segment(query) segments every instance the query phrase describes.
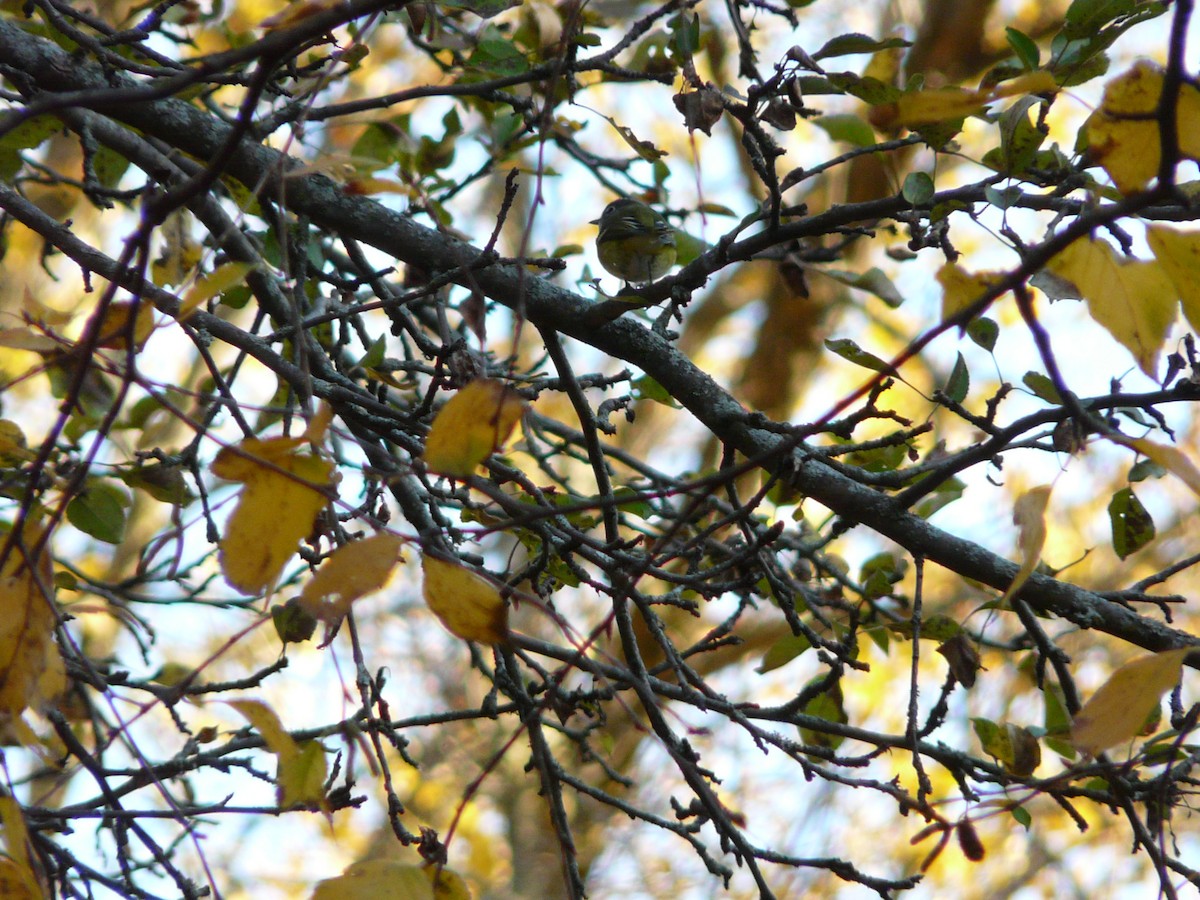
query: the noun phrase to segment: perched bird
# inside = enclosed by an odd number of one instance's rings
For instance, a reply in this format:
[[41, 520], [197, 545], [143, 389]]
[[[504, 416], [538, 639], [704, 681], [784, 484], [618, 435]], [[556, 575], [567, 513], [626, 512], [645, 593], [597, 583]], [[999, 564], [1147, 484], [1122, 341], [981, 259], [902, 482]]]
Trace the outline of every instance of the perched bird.
[[647, 285], [663, 275], [674, 265], [676, 258], [676, 241], [674, 232], [662, 216], [645, 204], [636, 200], [623, 198], [612, 201], [592, 224], [598, 225], [597, 248], [600, 263], [608, 272], [634, 285]]

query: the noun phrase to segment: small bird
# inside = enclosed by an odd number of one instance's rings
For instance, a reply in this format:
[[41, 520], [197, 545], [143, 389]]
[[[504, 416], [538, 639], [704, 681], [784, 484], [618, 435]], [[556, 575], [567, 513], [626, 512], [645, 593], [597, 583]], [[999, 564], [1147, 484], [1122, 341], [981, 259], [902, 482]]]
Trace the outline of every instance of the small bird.
[[605, 208], [600, 217], [591, 223], [600, 226], [596, 242], [599, 260], [607, 271], [633, 285], [647, 285], [663, 275], [675, 264], [677, 254], [675, 234], [664, 218], [644, 203], [632, 199], [622, 198], [613, 201]]

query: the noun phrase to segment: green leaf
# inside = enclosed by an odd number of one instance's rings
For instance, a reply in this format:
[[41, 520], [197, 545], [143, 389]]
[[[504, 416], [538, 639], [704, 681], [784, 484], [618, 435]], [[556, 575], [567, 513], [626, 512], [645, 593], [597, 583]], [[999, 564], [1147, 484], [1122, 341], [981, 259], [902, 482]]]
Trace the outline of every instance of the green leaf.
[[670, 20], [671, 34], [670, 46], [674, 57], [681, 64], [686, 60], [690, 60], [700, 47], [700, 19], [698, 15], [679, 14]]
[[961, 132], [964, 126], [965, 119], [961, 117], [921, 124], [916, 130], [924, 142], [932, 149], [936, 151], [941, 151]]
[[991, 186], [985, 186], [984, 191], [985, 198], [998, 209], [1005, 210], [1015, 206], [1023, 196], [1023, 192], [1019, 185], [1011, 185], [1003, 189], [997, 189]]
[[612, 493], [612, 502], [624, 513], [648, 520], [654, 513], [654, 509], [651, 503], [640, 493], [627, 486], [622, 486], [615, 489]]
[[846, 360], [860, 366], [882, 374], [894, 374], [894, 369], [883, 360], [859, 347], [852, 339], [826, 339], [824, 343], [826, 348]]
[[312, 638], [317, 625], [317, 619], [302, 606], [298, 597], [293, 597], [284, 604], [274, 604], [270, 611], [273, 626], [282, 643], [303, 643]]
[[1034, 395], [1054, 405], [1061, 405], [1062, 400], [1052, 380], [1044, 374], [1034, 371], [1030, 371], [1025, 374], [1022, 379], [1023, 384], [1030, 389]]
[[1066, 708], [1060, 688], [1052, 684], [1047, 684], [1043, 691], [1045, 708], [1044, 717], [1044, 727], [1047, 735], [1065, 735], [1070, 731], [1071, 718]]
[[948, 399], [960, 404], [964, 401], [969, 391], [969, 373], [961, 351], [957, 356], [955, 364], [943, 390]]
[[38, 147], [53, 135], [63, 130], [63, 122], [52, 115], [39, 115], [24, 121], [6, 132], [0, 140], [0, 180], [10, 181], [22, 167], [21, 151]]
[[521, 5], [520, 0], [452, 0], [440, 4], [446, 7], [466, 10], [482, 18], [491, 18], [507, 10]]
[[[829, 690], [815, 697], [806, 704], [803, 711], [805, 715], [844, 725], [849, 721], [843, 705], [843, 697], [840, 682], [836, 682]], [[801, 727], [799, 731], [802, 739], [806, 744], [835, 749], [844, 741], [843, 737]]]
[[1073, 0], [1065, 13], [1062, 34], [1070, 39], [1086, 38], [1099, 32], [1102, 28], [1118, 18], [1132, 13], [1137, 5], [1137, 0]]
[[[930, 640], [942, 643], [948, 641], [962, 633], [962, 626], [952, 618], [944, 614], [933, 614], [921, 622], [920, 636], [921, 640]], [[905, 620], [888, 623], [887, 627], [892, 633], [911, 640], [913, 632], [913, 627], [911, 621]]]
[[[828, 82], [841, 91], [873, 105], [893, 102], [902, 94], [898, 88], [873, 77], [861, 77], [851, 73], [828, 73], [827, 78]], [[806, 93], [820, 93], [820, 91], [806, 91]]]
[[1048, 737], [1043, 740], [1046, 747], [1065, 759], [1074, 760], [1078, 754], [1074, 747], [1065, 738], [1052, 738]]
[[908, 457], [909, 447], [904, 443], [897, 443], [853, 451], [844, 458], [846, 462], [868, 472], [876, 473], [893, 471], [903, 464]]
[[986, 317], [980, 317], [971, 321], [966, 328], [967, 335], [975, 344], [990, 352], [994, 349], [999, 333], [999, 328], [996, 322]]
[[803, 96], [828, 95], [845, 93], [844, 88], [835, 83], [832, 79], [824, 76], [808, 75], [801, 75], [795, 80], [796, 87]]
[[124, 536], [126, 524], [126, 509], [130, 501], [126, 493], [112, 482], [91, 479], [85, 488], [70, 501], [66, 511], [68, 521], [79, 530], [98, 540], [112, 544], [119, 544]]
[[863, 588], [863, 600], [879, 599], [892, 593], [892, 586], [902, 580], [908, 566], [907, 560], [896, 556], [889, 552], [884, 551], [869, 558], [861, 566], [859, 580]]
[[922, 500], [913, 511], [920, 517], [926, 519], [942, 508], [959, 499], [965, 490], [965, 483], [956, 477], [952, 477], [938, 486], [932, 494]]
[[864, 629], [864, 633], [872, 640], [885, 656], [888, 655], [890, 644], [890, 636], [889, 632], [886, 628], [877, 626], [872, 626]]
[[247, 286], [243, 285], [232, 288], [220, 295], [219, 300], [220, 305], [237, 310], [244, 308], [249, 302], [252, 296], [251, 289]]
[[1143, 458], [1137, 462], [1132, 466], [1128, 475], [1128, 480], [1135, 483], [1149, 479], [1158, 479], [1167, 474], [1167, 470], [1158, 463], [1148, 458]]
[[983, 751], [1002, 763], [1011, 758], [1012, 750], [1005, 731], [1000, 725], [985, 718], [971, 718], [973, 729], [981, 744]]
[[371, 345], [363, 356], [358, 362], [358, 366], [367, 369], [372, 369], [376, 368], [384, 361], [386, 346], [386, 339], [384, 335], [380, 335]]
[[92, 170], [100, 184], [106, 188], [115, 189], [130, 165], [129, 159], [107, 146], [101, 146], [92, 157]]
[[819, 269], [821, 273], [847, 286], [868, 292], [882, 300], [891, 308], [897, 308], [903, 303], [904, 298], [889, 277], [878, 267], [873, 267], [865, 272], [858, 273], [835, 269]]
[[501, 37], [487, 37], [479, 42], [467, 63], [468, 67], [482, 71], [490, 75], [503, 76], [518, 75], [528, 71], [529, 65], [525, 55], [510, 41]]
[[926, 172], [912, 172], [905, 177], [902, 187], [902, 196], [914, 207], [926, 207], [934, 197], [935, 189], [933, 180]]
[[1021, 31], [1011, 27], [1005, 28], [1007, 42], [1026, 69], [1031, 71], [1037, 69], [1040, 64], [1040, 52], [1035, 42]]
[[1022, 806], [1017, 806], [1010, 810], [1011, 816], [1028, 831], [1032, 823], [1032, 817], [1028, 811]]
[[851, 33], [837, 36], [827, 42], [811, 57], [816, 61], [838, 56], [869, 53], [874, 53], [882, 50], [903, 48], [911, 46], [911, 42], [898, 38], [875, 39], [861, 33]]
[[324, 785], [327, 773], [327, 766], [324, 748], [317, 740], [310, 740], [299, 743], [294, 754], [279, 754], [276, 797], [280, 807], [289, 808], [297, 805], [318, 807], [324, 799]]
[[181, 506], [190, 503], [194, 498], [184, 477], [183, 466], [160, 463], [151, 463], [138, 466], [118, 472], [118, 476], [129, 487], [142, 490], [160, 502]]
[[781, 667], [802, 654], [812, 646], [809, 640], [802, 635], [788, 635], [775, 642], [764, 655], [762, 661], [756, 670], [760, 673], [765, 673]]
[[406, 125], [387, 122], [373, 122], [368, 124], [351, 149], [351, 155], [354, 160], [356, 170], [361, 174], [371, 173], [390, 166], [397, 158]]
[[15, 150], [32, 149], [38, 147], [52, 136], [64, 130], [63, 122], [53, 115], [45, 114], [26, 119], [14, 127], [6, 131], [0, 139], [0, 148], [7, 150]]
[[1041, 145], [1047, 137], [1047, 133], [1039, 129], [1030, 119], [1029, 113], [1032, 108], [1044, 102], [1040, 97], [1027, 96], [1021, 98], [1001, 115], [1000, 122], [1001, 143], [1003, 172], [1016, 175], [1025, 172], [1031, 165]]
[[1115, 493], [1112, 497], [1108, 506], [1112, 535], [1113, 549], [1122, 560], [1145, 546], [1155, 538], [1156, 531], [1153, 519], [1130, 487], [1125, 487]]
[[680, 408], [679, 404], [663, 386], [649, 375], [644, 375], [632, 382], [633, 396], [639, 400], [651, 400], [673, 408]]
[[845, 142], [857, 147], [866, 147], [875, 145], [877, 141], [874, 130], [869, 123], [859, 116], [851, 114], [837, 114], [823, 116], [813, 121], [813, 124], [823, 129], [833, 140]]
[[710, 245], [701, 239], [690, 234], [680, 229], [672, 228], [676, 241], [676, 248], [677, 252], [676, 261], [677, 266], [684, 266], [692, 262], [709, 249]]
[[[1061, 54], [1061, 62], [1056, 62], [1053, 68], [1056, 80], [1064, 88], [1080, 85], [1102, 76], [1108, 71], [1111, 61], [1109, 56], [1102, 52], [1090, 55], [1085, 52], [1086, 48], [1080, 48], [1088, 42], [1076, 42]], [[1086, 130], [1079, 133], [1086, 136]]]

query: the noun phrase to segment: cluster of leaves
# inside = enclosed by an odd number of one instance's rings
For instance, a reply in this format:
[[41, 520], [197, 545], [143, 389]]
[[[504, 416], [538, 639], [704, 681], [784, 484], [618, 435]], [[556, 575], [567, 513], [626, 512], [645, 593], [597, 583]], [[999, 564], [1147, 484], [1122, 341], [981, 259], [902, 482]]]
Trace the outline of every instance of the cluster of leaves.
[[[918, 885], [953, 838], [970, 861], [983, 862], [995, 818], [1012, 818], [1035, 836], [1059, 815], [1124, 822], [1164, 896], [1200, 879], [1170, 838], [1195, 789], [1197, 711], [1172, 690], [1198, 642], [1172, 617], [1184, 598], [1151, 590], [1196, 579], [1200, 550], [1185, 525], [1200, 493], [1195, 451], [1173, 446], [1172, 409], [1200, 400], [1200, 363], [1190, 337], [1168, 347], [1178, 316], [1200, 328], [1200, 234], [1167, 224], [1198, 219], [1180, 164], [1200, 158], [1200, 90], [1182, 71], [1190, 4], [1174, 5], [1166, 65], [1136, 63], [1109, 78], [1109, 51], [1132, 29], [1169, 12], [1163, 2], [1076, 0], [1033, 33], [1012, 27], [970, 89], [903, 66], [908, 40], [840, 34], [816, 49], [777, 47], [809, 5], [728, 4], [729, 23], [701, 5], [652, 4], [628, 23], [583, 4], [300, 2], [254, 28], [220, 9], [170, 3], [111, 24], [56, 0], [0, 12], [5, 112], [0, 122], [0, 194], [6, 253], [0, 344], [9, 350], [0, 434], [0, 716], [13, 757], [0, 798], [5, 896], [201, 896], [222, 890], [183, 861], [223, 816], [297, 813], [336, 825], [371, 803], [392, 846], [302, 888], [314, 897], [460, 897], [482, 894], [584, 897], [619, 818], [690, 851], [712, 878], [770, 897], [826, 876], [891, 896]], [[904, 293], [864, 256], [883, 233], [908, 237], [893, 259], [930, 258], [942, 295], [940, 322], [914, 327], [891, 358], [866, 348], [868, 334], [826, 339], [828, 354], [870, 374], [808, 425], [749, 411], [683, 352], [708, 298], [746, 292], [739, 274], [770, 265], [786, 305], [801, 306], [817, 279], [881, 299], [885, 323]], [[582, 248], [568, 240], [537, 250], [539, 204], [560, 174], [663, 204], [677, 229], [680, 272], [635, 293], [599, 303], [558, 283]], [[982, 473], [1014, 458], [1068, 467], [1087, 453], [1133, 461], [1105, 498], [1112, 554], [1145, 565], [1095, 580], [1045, 563], [1055, 513], [1067, 508], [1046, 483], [1014, 492], [1015, 562], [988, 550], [953, 518], [964, 497], [989, 497]], [[750, 820], [775, 814], [767, 794], [728, 795], [722, 780], [764, 750], [787, 780], [821, 783], [856, 807], [919, 816], [920, 858], [808, 854], [801, 843], [755, 844]], [[471, 672], [435, 662], [433, 713], [388, 686], [387, 619], [368, 599], [420, 568], [424, 598]], [[1087, 316], [1129, 353], [1153, 390], [1125, 391], [1115, 362], [1108, 394], [1081, 397], [1059, 359], [1038, 298], [1085, 300]], [[711, 244], [690, 235], [688, 213], [718, 217], [732, 210], [716, 203], [681, 204], [669, 153], [731, 134], [754, 208]], [[343, 646], [354, 660], [346, 715], [300, 725], [288, 654], [334, 655]], [[510, 821], [511, 884], [453, 859], [468, 805], [479, 799]], [[577, 110], [669, 84], [676, 140], [625, 106], [607, 143], [582, 129]], [[1152, 652], [1116, 669], [1084, 703], [1069, 645], [1082, 632]], [[998, 213], [1013, 267], [971, 271], [956, 246], [964, 226]], [[1050, 135], [1064, 92], [1104, 80], [1102, 99], [1067, 152]], [[826, 179], [877, 165], [895, 189], [816, 208]], [[1040, 363], [1013, 386], [986, 382], [974, 352], [1003, 369], [998, 341], [1025, 339]], [[793, 131], [817, 127], [840, 154], [782, 172]], [[478, 778], [440, 774], [448, 728], [462, 726]], [[217, 785], [233, 769], [272, 789], [266, 800], [232, 807]], [[202, 609], [206, 632], [164, 640], [161, 609]], [[964, 346], [950, 372], [926, 381], [930, 344], [957, 331]], [[663, 421], [681, 409], [704, 429], [693, 447], [673, 446]], [[441, 778], [457, 793], [418, 815], [415, 788]], [[865, 678], [889, 672], [888, 710], [873, 716]], [[74, 305], [43, 297], [38, 265], [76, 294]], [[581, 372], [595, 358], [563, 337], [641, 370]], [[239, 721], [213, 725], [203, 702], [225, 698]], [[1172, 501], [1154, 515], [1133, 490], [1144, 482]], [[1018, 212], [1045, 215], [1045, 233], [1018, 232]], [[992, 142], [972, 163], [964, 146], [972, 128]], [[500, 780], [527, 778], [537, 790], [487, 792]], [[963, 691], [975, 738], [950, 711]], [[661, 778], [639, 773], [642, 756], [664, 761]], [[443, 639], [407, 618], [418, 645]], [[1132, 228], [1144, 230], [1149, 256], [1135, 258]], [[956, 160], [976, 174], [946, 187]], [[135, 653], [162, 665], [138, 677]], [[528, 865], [552, 852], [562, 868]], [[859, 533], [871, 548], [852, 566]]]

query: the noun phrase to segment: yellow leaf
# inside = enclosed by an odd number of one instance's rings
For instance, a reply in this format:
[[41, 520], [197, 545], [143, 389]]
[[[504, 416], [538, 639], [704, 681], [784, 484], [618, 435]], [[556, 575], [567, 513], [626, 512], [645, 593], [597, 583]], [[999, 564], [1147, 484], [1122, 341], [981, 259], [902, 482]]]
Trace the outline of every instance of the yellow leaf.
[[295, 757], [300, 751], [294, 740], [284, 727], [275, 711], [262, 701], [256, 700], [229, 701], [229, 705], [249, 721], [262, 737], [268, 748], [282, 759]]
[[1105, 240], [1076, 240], [1052, 260], [1048, 267], [1052, 273], [1074, 284], [1087, 304], [1090, 316], [1132, 353], [1143, 371], [1153, 379], [1156, 374], [1158, 355], [1177, 313], [1176, 294], [1166, 273], [1158, 263], [1118, 259], [1112, 247]]
[[1193, 650], [1181, 649], [1140, 657], [1117, 669], [1078, 712], [1072, 724], [1071, 743], [1083, 754], [1094, 756], [1108, 748], [1131, 740], [1139, 734], [1151, 713], [1159, 703], [1161, 695], [1179, 681], [1184, 658]]
[[10, 900], [41, 900], [44, 896], [32, 874], [29, 870], [10, 858], [0, 856], [0, 896]]
[[1058, 91], [1058, 86], [1052, 73], [1044, 69], [1040, 69], [1000, 83], [992, 89], [992, 97], [1001, 98], [1030, 94], [1044, 94]]
[[1194, 331], [1200, 331], [1200, 232], [1183, 232], [1160, 225], [1150, 225], [1147, 230], [1148, 243], [1179, 296], [1184, 315]]
[[1200, 497], [1200, 471], [1187, 455], [1176, 448], [1156, 443], [1147, 439], [1126, 439], [1118, 442], [1124, 443], [1146, 456], [1151, 460], [1174, 474], [1186, 483], [1196, 494]]
[[896, 101], [897, 123], [909, 127], [963, 118], [979, 113], [988, 104], [1002, 98], [1032, 93], [1042, 93], [1058, 90], [1051, 72], [1039, 71], [1024, 75], [990, 89], [970, 90], [954, 87], [939, 88], [909, 92], [901, 95]]
[[421, 869], [432, 885], [434, 900], [471, 900], [471, 893], [465, 879], [448, 868], [425, 865]]
[[508, 637], [508, 608], [495, 585], [488, 579], [460, 565], [426, 554], [422, 561], [424, 580], [424, 596], [427, 604], [451, 633], [465, 640], [491, 644], [504, 643]]
[[292, 0], [284, 10], [263, 20], [258, 27], [268, 30], [282, 29], [299, 23], [310, 17], [337, 6], [340, 0]]
[[903, 94], [896, 100], [898, 124], [909, 127], [961, 118], [981, 112], [990, 99], [986, 92], [966, 90], [961, 88], [950, 87], [918, 91]]
[[345, 193], [352, 195], [398, 194], [410, 198], [415, 198], [419, 192], [416, 188], [392, 179], [373, 177], [362, 177], [349, 180], [345, 186]]
[[12, 796], [2, 796], [0, 800], [0, 818], [4, 831], [4, 840], [7, 856], [0, 865], [0, 896], [12, 900], [35, 899], [40, 900], [44, 895], [30, 860], [28, 841], [28, 833], [20, 804]]
[[286, 757], [278, 756], [277, 781], [277, 800], [280, 807], [289, 808], [297, 805], [326, 807], [325, 785], [327, 769], [324, 749], [317, 740], [308, 740], [299, 745], [296, 753]]
[[275, 711], [261, 701], [255, 700], [229, 701], [229, 705], [246, 718], [261, 735], [267, 747], [277, 757], [277, 803], [285, 808], [297, 805], [323, 805], [325, 800], [324, 788], [326, 765], [324, 750], [317, 741], [306, 741], [298, 745], [284, 727]]
[[[1121, 192], [1128, 193], [1142, 189], [1157, 175], [1161, 160], [1161, 132], [1154, 117], [1162, 90], [1163, 70], [1151, 62], [1141, 61], [1107, 84], [1102, 102], [1086, 123], [1089, 152], [1103, 167]], [[1185, 81], [1180, 90], [1177, 108], [1177, 128], [1179, 148], [1183, 157], [1200, 160], [1200, 90]]]
[[385, 532], [344, 545], [334, 551], [304, 588], [300, 596], [300, 606], [313, 616], [325, 622], [334, 622], [346, 615], [354, 601], [383, 587], [387, 581], [400, 554], [402, 539], [395, 535]]
[[469, 477], [489, 455], [503, 446], [524, 411], [525, 404], [514, 391], [495, 380], [479, 379], [469, 383], [445, 404], [434, 418], [426, 443], [423, 459], [430, 470], [439, 474], [462, 478]]
[[421, 866], [404, 864], [394, 860], [374, 859], [356, 863], [346, 868], [341, 876], [319, 882], [309, 900], [379, 900], [383, 898], [395, 898], [399, 900], [436, 900], [432, 887]]
[[51, 353], [63, 350], [63, 343], [49, 336], [28, 328], [11, 328], [9, 329], [0, 329], [0, 347], [43, 353]]
[[276, 438], [268, 440], [247, 439], [237, 446], [223, 449], [211, 465], [212, 472], [219, 477], [244, 484], [237, 506], [228, 521], [220, 546], [220, 563], [227, 582], [246, 594], [258, 593], [275, 580], [294, 553], [300, 540], [310, 534], [317, 515], [328, 501], [323, 491], [333, 484], [333, 464], [316, 456], [291, 452], [305, 442], [303, 438]]
[[54, 637], [57, 619], [54, 603], [53, 569], [48, 547], [48, 537], [37, 525], [27, 522], [21, 530], [22, 539], [16, 543], [12, 531], [0, 547], [0, 558], [6, 559], [0, 570], [0, 718], [18, 718], [28, 706], [39, 707], [57, 697], [67, 688], [65, 668]]
[[151, 277], [155, 284], [161, 286], [182, 285], [191, 271], [199, 264], [204, 252], [203, 247], [192, 239], [188, 233], [189, 223], [189, 214], [181, 211], [170, 215], [160, 232], [164, 238], [160, 256], [151, 264]]
[[24, 462], [32, 461], [37, 456], [28, 447], [27, 440], [21, 428], [16, 423], [6, 419], [0, 419], [0, 466], [9, 467], [15, 467]]
[[326, 402], [322, 401], [310, 420], [302, 437], [309, 442], [315, 445], [323, 442], [333, 418], [333, 408]]
[[248, 274], [256, 267], [252, 262], [229, 262], [220, 266], [212, 272], [196, 281], [187, 291], [182, 298], [179, 309], [175, 316], [178, 321], [185, 321], [202, 305], [212, 298], [223, 294], [234, 287], [244, 283]]
[[211, 466], [212, 473], [218, 477], [231, 481], [247, 481], [254, 477], [264, 461], [272, 465], [278, 465], [290, 455], [292, 451], [307, 443], [303, 437], [280, 437], [262, 440], [253, 438], [248, 438], [235, 447], [224, 448], [218, 455]]
[[1017, 574], [1002, 599], [1001, 604], [1005, 604], [1020, 591], [1039, 563], [1046, 536], [1045, 513], [1051, 491], [1051, 486], [1041, 486], [1031, 489], [1020, 496], [1014, 504], [1013, 521], [1018, 527], [1018, 546], [1021, 557], [1021, 563]]
[[135, 348], [140, 350], [154, 330], [154, 307], [148, 302], [140, 302], [134, 315], [134, 303], [127, 301], [118, 301], [107, 304], [97, 323], [97, 316], [93, 315], [88, 324], [88, 330], [95, 329], [98, 336], [97, 345], [101, 347], [123, 350], [128, 350], [130, 331], [130, 314], [135, 316], [132, 328]]
[[943, 322], [977, 302], [984, 293], [1005, 276], [1004, 272], [986, 272], [972, 273], [965, 270], [955, 263], [946, 263], [938, 271], [935, 277], [943, 289], [942, 310]]

